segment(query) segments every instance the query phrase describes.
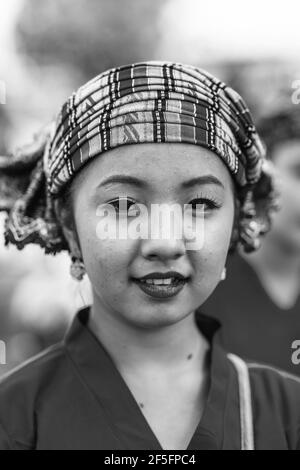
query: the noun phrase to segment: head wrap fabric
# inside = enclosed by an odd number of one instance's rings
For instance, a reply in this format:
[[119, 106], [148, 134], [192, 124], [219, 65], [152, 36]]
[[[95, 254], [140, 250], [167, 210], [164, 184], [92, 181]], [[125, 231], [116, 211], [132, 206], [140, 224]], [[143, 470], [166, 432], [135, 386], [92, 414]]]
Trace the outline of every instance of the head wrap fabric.
[[220, 81], [206, 72], [191, 66], [161, 62], [149, 62], [125, 66], [107, 71], [90, 81], [73, 94], [63, 107], [57, 121], [57, 126], [49, 154], [49, 159], [45, 164], [48, 175], [49, 191], [56, 195], [72, 177], [87, 161], [110, 149], [123, 145], [148, 142], [177, 142], [194, 144], [206, 147], [219, 155], [227, 166], [238, 185], [243, 186], [256, 182], [259, 178], [264, 150], [254, 126], [248, 108], [239, 95]]
[[[55, 123], [44, 129], [41, 138], [37, 137], [30, 152], [30, 157], [25, 165], [28, 176], [28, 186], [23, 195], [11, 206], [2, 202], [0, 193], [0, 209], [8, 211], [5, 235], [6, 243], [15, 243], [19, 249], [31, 242], [37, 243], [44, 247], [46, 252], [54, 253], [68, 248], [54, 210], [54, 202], [84, 165], [92, 159], [113, 148], [125, 145], [152, 142], [189, 143], [210, 149], [221, 158], [229, 170], [238, 187], [242, 189], [253, 188], [261, 177], [264, 148], [257, 133], [247, 106], [238, 94], [219, 80], [203, 70], [191, 66], [164, 62], [148, 62], [124, 66], [106, 71], [93, 79], [75, 91], [63, 106]], [[5, 175], [15, 164], [21, 165], [24, 160], [21, 151], [8, 163], [9, 156], [1, 165]], [[36, 164], [32, 170], [32, 161]], [[15, 183], [10, 179], [13, 188]]]
[[43, 157], [48, 148], [53, 130], [53, 125], [48, 125], [35, 135], [32, 143], [23, 147], [10, 156], [0, 156], [0, 210], [8, 214], [5, 221], [5, 244], [13, 243], [19, 249], [30, 243], [35, 243], [44, 248], [46, 253], [55, 253], [62, 250], [68, 250], [68, 244], [64, 237], [61, 225], [56, 217], [53, 201], [47, 187], [43, 161]]

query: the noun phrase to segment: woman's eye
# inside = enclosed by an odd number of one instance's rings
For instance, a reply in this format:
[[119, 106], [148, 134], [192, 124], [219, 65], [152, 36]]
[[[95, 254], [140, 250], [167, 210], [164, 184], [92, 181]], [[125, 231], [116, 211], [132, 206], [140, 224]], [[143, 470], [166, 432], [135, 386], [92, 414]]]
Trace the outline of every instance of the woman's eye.
[[140, 211], [139, 207], [138, 206], [135, 201], [125, 197], [120, 197], [108, 203], [112, 205], [119, 216], [135, 217], [139, 215]]
[[193, 215], [199, 215], [209, 211], [217, 208], [220, 207], [220, 203], [219, 205], [215, 200], [208, 198], [202, 197], [192, 200], [189, 204], [190, 208], [192, 209]]

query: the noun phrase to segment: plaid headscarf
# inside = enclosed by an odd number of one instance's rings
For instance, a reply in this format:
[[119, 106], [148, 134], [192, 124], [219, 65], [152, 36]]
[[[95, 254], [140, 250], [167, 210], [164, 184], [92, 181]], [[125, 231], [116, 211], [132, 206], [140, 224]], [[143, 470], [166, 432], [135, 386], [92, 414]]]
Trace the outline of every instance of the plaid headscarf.
[[[0, 209], [9, 212], [6, 228], [6, 242], [13, 242], [20, 248], [30, 242], [38, 243], [51, 253], [68, 248], [55, 214], [53, 202], [84, 164], [108, 150], [123, 145], [152, 142], [188, 143], [201, 146], [211, 150], [220, 157], [228, 168], [239, 188], [252, 187], [260, 179], [264, 149], [253, 123], [250, 113], [244, 101], [235, 91], [207, 72], [192, 66], [165, 62], [147, 62], [123, 66], [106, 71], [93, 79], [75, 91], [63, 106], [54, 125], [50, 126], [35, 142], [29, 158], [21, 151], [12, 157], [5, 157], [0, 164], [4, 178], [0, 179]], [[28, 188], [22, 175], [24, 184], [12, 198], [7, 185], [9, 169], [16, 168], [27, 158]], [[3, 197], [6, 189], [14, 203], [9, 205], [9, 196]]]
[[263, 148], [255, 129], [248, 108], [242, 99], [236, 92], [208, 73], [191, 66], [162, 62], [148, 62], [135, 64], [112, 69], [96, 77], [74, 93], [64, 105], [58, 118], [54, 137], [49, 153], [49, 158], [45, 165], [48, 172], [49, 189], [52, 194], [57, 194], [79, 169], [89, 160], [105, 151], [123, 145], [148, 142], [183, 142], [202, 146], [212, 150], [220, 156], [229, 169], [239, 186], [243, 186], [249, 183], [255, 183], [259, 178], [263, 153]]

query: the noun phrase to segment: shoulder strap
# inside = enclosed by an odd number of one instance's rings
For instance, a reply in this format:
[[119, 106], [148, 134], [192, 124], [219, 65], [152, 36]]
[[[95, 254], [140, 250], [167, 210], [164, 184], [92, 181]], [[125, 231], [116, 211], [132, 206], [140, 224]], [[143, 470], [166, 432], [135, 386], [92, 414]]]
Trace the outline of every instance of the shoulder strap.
[[241, 358], [234, 354], [228, 353], [227, 355], [228, 359], [232, 362], [236, 370], [238, 378], [239, 390], [240, 414], [241, 436], [241, 450], [254, 450], [253, 414], [252, 411], [251, 390], [248, 366]]

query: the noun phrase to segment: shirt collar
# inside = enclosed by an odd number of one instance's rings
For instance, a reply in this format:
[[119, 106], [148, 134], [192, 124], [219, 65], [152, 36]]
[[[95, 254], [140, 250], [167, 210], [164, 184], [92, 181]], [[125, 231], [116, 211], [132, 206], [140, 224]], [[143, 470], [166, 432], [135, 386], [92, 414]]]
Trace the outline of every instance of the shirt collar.
[[[101, 343], [87, 326], [91, 307], [86, 307], [78, 311], [64, 339], [65, 345], [82, 378], [93, 393], [106, 415], [120, 441], [120, 448], [132, 449], [134, 444], [134, 449], [162, 450], [161, 446], [147, 422], [136, 401], [109, 354]], [[238, 403], [230, 403], [229, 391], [232, 386], [232, 373], [226, 355], [216, 340], [216, 332], [220, 329], [220, 324], [217, 320], [202, 314], [198, 308], [195, 312], [196, 325], [211, 344], [210, 359], [210, 383], [208, 397], [202, 417], [187, 449], [221, 449], [224, 445], [224, 429], [226, 419], [233, 420], [227, 407], [232, 406], [237, 414]], [[235, 419], [234, 425], [238, 427]]]

